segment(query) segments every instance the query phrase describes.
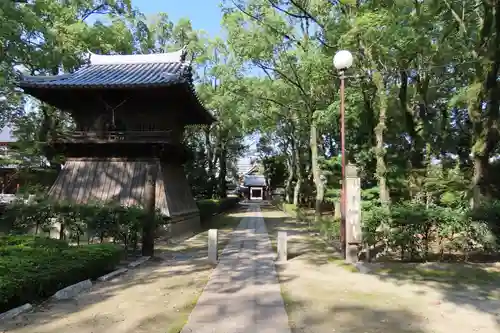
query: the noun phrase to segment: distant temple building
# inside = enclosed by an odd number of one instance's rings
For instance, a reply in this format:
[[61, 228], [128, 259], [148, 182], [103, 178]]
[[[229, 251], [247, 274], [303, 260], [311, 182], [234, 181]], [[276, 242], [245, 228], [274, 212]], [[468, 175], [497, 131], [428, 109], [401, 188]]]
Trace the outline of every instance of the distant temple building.
[[260, 166], [257, 164], [253, 164], [249, 169], [240, 174], [240, 193], [242, 193], [244, 197], [250, 200], [265, 200], [269, 198], [268, 192], [268, 188], [266, 180], [264, 175], [262, 175], [259, 169]]

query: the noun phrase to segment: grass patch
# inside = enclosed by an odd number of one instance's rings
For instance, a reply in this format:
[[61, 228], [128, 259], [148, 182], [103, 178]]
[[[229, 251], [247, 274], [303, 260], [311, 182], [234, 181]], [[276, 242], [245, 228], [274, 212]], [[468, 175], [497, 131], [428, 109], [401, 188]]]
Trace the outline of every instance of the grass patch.
[[292, 298], [291, 294], [285, 290], [282, 284], [280, 284], [281, 294], [285, 307], [285, 311], [287, 312], [288, 316], [288, 321], [289, 327], [293, 330], [297, 328], [297, 326], [295, 322], [292, 318], [293, 317], [291, 314], [296, 311], [300, 311], [301, 306], [300, 302], [296, 301]]
[[283, 211], [287, 214], [293, 217], [297, 217], [297, 209], [296, 205], [292, 204], [289, 204], [285, 203], [281, 206], [283, 206]]
[[386, 275], [400, 279], [416, 281], [430, 281], [443, 282], [458, 285], [496, 285], [500, 284], [500, 270], [490, 267], [485, 267], [477, 264], [457, 263], [440, 263], [426, 264], [388, 263], [384, 263], [382, 267], [375, 270], [375, 274]]
[[337, 256], [333, 256], [328, 258], [328, 262], [332, 263], [350, 272], [354, 272], [355, 273], [359, 272], [357, 268], [354, 265], [346, 263], [344, 259]]

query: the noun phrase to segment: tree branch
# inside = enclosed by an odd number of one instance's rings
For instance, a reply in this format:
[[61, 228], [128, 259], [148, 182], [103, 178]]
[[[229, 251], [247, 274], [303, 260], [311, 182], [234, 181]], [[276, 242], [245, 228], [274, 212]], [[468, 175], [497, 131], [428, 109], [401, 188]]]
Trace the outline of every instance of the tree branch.
[[306, 14], [302, 15], [293, 13], [280, 7], [276, 2], [275, 4], [275, 0], [267, 0], [267, 1], [272, 7], [281, 12], [287, 15], [295, 18], [302, 19], [311, 18]]
[[260, 24], [267, 27], [273, 31], [274, 32], [288, 40], [294, 42], [298, 45], [302, 47], [301, 42], [293, 38], [289, 35], [266, 23], [262, 20], [256, 16], [248, 12], [243, 8], [240, 6], [236, 4], [234, 0], [231, 0], [232, 4], [240, 11], [244, 14], [256, 21]]

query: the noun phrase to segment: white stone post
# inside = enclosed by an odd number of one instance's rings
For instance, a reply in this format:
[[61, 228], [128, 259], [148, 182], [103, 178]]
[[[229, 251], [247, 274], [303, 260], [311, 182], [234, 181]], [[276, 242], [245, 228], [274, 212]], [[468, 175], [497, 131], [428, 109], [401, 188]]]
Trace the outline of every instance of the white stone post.
[[277, 244], [277, 261], [280, 262], [286, 262], [287, 260], [287, 232], [283, 231], [278, 231]]
[[208, 234], [208, 258], [209, 262], [215, 265], [218, 263], [218, 229], [209, 229]]
[[345, 250], [346, 256], [346, 261], [349, 263], [356, 263], [358, 260], [358, 249], [362, 242], [361, 221], [361, 189], [360, 178], [358, 177], [356, 165], [348, 164], [346, 168], [345, 180], [346, 202], [346, 246]]

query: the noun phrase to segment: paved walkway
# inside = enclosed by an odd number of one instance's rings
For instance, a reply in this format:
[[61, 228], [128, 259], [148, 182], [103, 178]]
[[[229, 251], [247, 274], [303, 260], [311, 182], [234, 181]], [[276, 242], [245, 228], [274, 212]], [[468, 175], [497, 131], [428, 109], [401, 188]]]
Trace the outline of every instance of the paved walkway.
[[231, 240], [222, 253], [219, 263], [205, 288], [181, 333], [290, 333], [287, 317], [274, 264], [274, 255], [259, 205], [251, 204], [248, 209], [253, 214], [243, 218], [237, 228], [233, 233]]

